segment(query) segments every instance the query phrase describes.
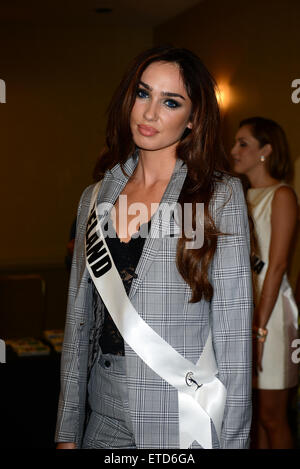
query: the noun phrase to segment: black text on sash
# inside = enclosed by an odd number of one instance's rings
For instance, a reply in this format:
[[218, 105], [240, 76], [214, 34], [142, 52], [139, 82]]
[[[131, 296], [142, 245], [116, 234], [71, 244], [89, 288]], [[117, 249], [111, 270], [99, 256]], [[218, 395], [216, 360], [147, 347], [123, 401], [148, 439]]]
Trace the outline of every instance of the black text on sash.
[[99, 278], [111, 269], [112, 265], [109, 255], [103, 241], [98, 234], [96, 228], [98, 222], [95, 207], [94, 205], [90, 215], [87, 223], [86, 240], [86, 253], [87, 261], [92, 270], [93, 273], [96, 278]]

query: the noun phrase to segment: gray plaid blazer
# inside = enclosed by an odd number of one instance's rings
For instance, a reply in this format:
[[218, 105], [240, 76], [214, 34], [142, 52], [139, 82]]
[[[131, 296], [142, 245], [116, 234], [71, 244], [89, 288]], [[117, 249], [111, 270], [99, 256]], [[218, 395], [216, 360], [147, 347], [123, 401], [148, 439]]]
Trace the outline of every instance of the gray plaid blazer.
[[[213, 342], [220, 379], [227, 389], [227, 398], [220, 442], [220, 448], [247, 448], [249, 444], [249, 434], [251, 419], [251, 376], [252, 286], [251, 280], [249, 230], [246, 205], [241, 184], [238, 178], [224, 176], [223, 182], [218, 182], [210, 208], [217, 227], [229, 236], [221, 236], [210, 269], [210, 277], [214, 290], [212, 302], [202, 301], [190, 304], [191, 290], [176, 269], [176, 236], [162, 239], [147, 238], [136, 271], [138, 277], [133, 280], [129, 294], [130, 300], [143, 319], [165, 340], [188, 360], [196, 363], [202, 352], [211, 327]], [[93, 186], [89, 186], [82, 194], [78, 208], [76, 240], [69, 289], [69, 295], [61, 364], [61, 385], [55, 441], [60, 442], [75, 442], [80, 449], [84, 430], [86, 409], [86, 391], [90, 367], [99, 347], [99, 328], [104, 317], [95, 318], [92, 303], [92, 284], [85, 264], [84, 237]], [[179, 448], [178, 402], [177, 391], [148, 367], [125, 342], [125, 350], [130, 413], [137, 448]], [[98, 201], [114, 204], [128, 180], [121, 170], [119, 164], [106, 173], [99, 192]], [[161, 202], [172, 203], [177, 202], [188, 168], [181, 160], [177, 160], [174, 171]], [[125, 170], [129, 176], [133, 173], [139, 156], [134, 155], [126, 161]]]

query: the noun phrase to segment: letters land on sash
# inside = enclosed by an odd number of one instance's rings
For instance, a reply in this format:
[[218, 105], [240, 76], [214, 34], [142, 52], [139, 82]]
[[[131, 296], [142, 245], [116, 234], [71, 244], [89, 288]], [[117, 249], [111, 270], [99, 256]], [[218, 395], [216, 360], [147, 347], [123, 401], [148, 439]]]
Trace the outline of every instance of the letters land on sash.
[[90, 216], [87, 225], [88, 229], [86, 233], [86, 251], [87, 261], [91, 268], [95, 277], [99, 278], [111, 269], [112, 263], [110, 257], [102, 239], [101, 239], [96, 230], [91, 236], [92, 229], [96, 229], [97, 223], [96, 206], [94, 205]]

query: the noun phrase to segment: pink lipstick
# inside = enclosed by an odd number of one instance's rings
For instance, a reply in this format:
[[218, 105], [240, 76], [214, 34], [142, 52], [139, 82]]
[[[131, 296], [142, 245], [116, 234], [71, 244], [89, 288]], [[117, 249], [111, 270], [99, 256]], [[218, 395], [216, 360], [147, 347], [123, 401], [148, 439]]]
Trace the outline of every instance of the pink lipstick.
[[150, 126], [142, 125], [138, 125], [138, 129], [141, 134], [141, 135], [146, 136], [153, 136], [158, 133], [158, 130]]

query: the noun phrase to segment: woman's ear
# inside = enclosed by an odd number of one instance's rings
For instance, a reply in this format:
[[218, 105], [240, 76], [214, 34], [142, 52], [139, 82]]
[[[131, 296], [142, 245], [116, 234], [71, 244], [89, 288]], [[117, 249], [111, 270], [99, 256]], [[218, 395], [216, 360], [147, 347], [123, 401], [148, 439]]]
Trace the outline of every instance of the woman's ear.
[[187, 125], [187, 128], [192, 129], [193, 126], [191, 122], [190, 121]]
[[268, 156], [272, 153], [272, 148], [271, 144], [267, 143], [269, 144], [264, 145], [260, 150], [260, 151], [263, 155], [267, 157]]

